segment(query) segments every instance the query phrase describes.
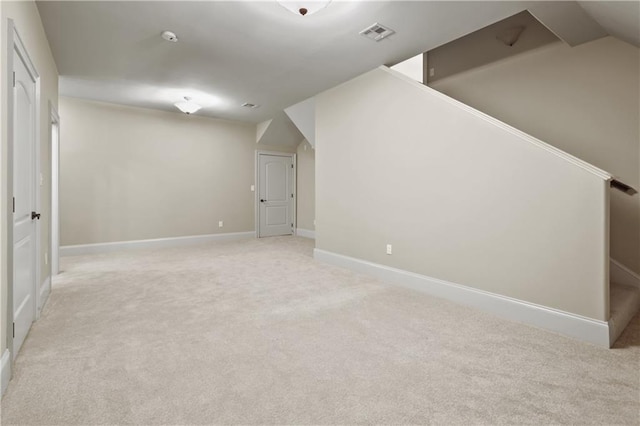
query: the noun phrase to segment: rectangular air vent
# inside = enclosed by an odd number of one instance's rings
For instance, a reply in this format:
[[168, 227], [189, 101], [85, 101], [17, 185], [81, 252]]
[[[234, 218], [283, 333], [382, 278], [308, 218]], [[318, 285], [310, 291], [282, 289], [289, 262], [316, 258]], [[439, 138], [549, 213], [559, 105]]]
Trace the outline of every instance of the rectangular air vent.
[[360, 34], [361, 35], [371, 39], [375, 41], [379, 41], [395, 33], [395, 31], [382, 25], [378, 23], [376, 23], [361, 31]]
[[245, 103], [240, 106], [244, 107], [254, 109], [259, 107], [260, 105], [249, 103]]

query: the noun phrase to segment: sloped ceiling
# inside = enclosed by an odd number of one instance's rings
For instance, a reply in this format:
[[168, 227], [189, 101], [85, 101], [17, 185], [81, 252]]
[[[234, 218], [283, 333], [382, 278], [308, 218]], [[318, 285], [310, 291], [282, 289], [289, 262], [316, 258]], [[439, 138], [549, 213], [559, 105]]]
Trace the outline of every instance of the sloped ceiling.
[[640, 48], [640, 1], [579, 1], [580, 6], [595, 19], [608, 34], [623, 40]]

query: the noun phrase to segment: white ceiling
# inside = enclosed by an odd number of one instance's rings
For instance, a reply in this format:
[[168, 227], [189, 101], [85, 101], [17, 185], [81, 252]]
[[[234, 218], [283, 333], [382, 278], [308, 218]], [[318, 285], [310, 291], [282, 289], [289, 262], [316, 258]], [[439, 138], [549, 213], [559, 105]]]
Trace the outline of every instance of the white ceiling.
[[640, 48], [640, 1], [635, 1], [579, 1], [580, 6], [598, 22], [607, 33], [623, 40]]
[[[327, 8], [313, 15], [304, 17], [294, 15], [274, 1], [211, 1], [189, 2], [171, 1], [149, 2], [48, 1], [38, 2], [39, 11], [59, 70], [61, 94], [122, 104], [175, 111], [172, 104], [187, 95], [205, 107], [198, 114], [257, 123], [273, 118], [285, 108], [382, 64], [391, 65], [512, 15], [530, 7], [554, 7], [551, 2], [526, 2], [346, 1], [335, 0]], [[396, 34], [378, 43], [358, 35], [359, 31], [376, 22], [394, 29]], [[178, 44], [161, 40], [160, 32], [170, 29], [179, 36]], [[239, 107], [244, 102], [260, 104], [261, 108], [251, 109]]]

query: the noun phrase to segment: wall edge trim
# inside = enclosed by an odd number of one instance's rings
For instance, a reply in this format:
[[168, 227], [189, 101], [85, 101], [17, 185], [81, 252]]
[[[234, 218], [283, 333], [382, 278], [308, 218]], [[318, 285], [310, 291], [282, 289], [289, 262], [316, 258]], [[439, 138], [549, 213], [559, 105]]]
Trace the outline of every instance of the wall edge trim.
[[296, 234], [297, 236], [306, 238], [315, 239], [315, 231], [301, 228], [297, 228], [296, 230]]
[[236, 240], [248, 238], [255, 238], [255, 231], [250, 231], [246, 232], [242, 232], [188, 236], [126, 241], [60, 246], [60, 256], [72, 256], [92, 254], [106, 253], [124, 250], [173, 247], [204, 243], [216, 241], [223, 241]]
[[372, 276], [390, 284], [412, 289], [464, 305], [473, 307], [497, 316], [554, 332], [603, 347], [610, 348], [609, 323], [585, 317], [575, 314], [489, 292], [435, 278], [350, 257], [316, 248], [314, 252], [314, 258], [319, 261], [342, 267]]
[[1, 372], [0, 374], [1, 378], [1, 395], [4, 395], [8, 387], [9, 382], [11, 378], [11, 356], [9, 350], [6, 348], [1, 358], [0, 366]]

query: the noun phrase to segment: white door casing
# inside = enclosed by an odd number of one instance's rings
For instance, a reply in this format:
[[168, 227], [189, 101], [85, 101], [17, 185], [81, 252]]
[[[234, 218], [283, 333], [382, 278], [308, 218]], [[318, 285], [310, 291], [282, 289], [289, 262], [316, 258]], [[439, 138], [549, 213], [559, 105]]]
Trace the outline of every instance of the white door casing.
[[294, 231], [295, 217], [295, 155], [286, 153], [270, 153], [258, 152], [257, 171], [258, 183], [257, 200], [258, 208], [257, 233], [258, 237], [263, 237], [285, 235], [292, 235]]
[[27, 61], [22, 56], [18, 50], [13, 51], [13, 70], [14, 74], [12, 111], [13, 119], [12, 155], [13, 199], [13, 233], [12, 237], [13, 251], [13, 271], [12, 288], [13, 310], [13, 358], [15, 358], [35, 318], [36, 310], [36, 277], [37, 273], [36, 256], [37, 243], [36, 222], [32, 214], [36, 212], [37, 201], [36, 156], [36, 76], [31, 72]]
[[59, 274], [59, 171], [60, 121], [59, 116], [54, 107], [50, 104], [50, 127], [51, 157], [51, 203], [50, 226], [50, 238], [51, 246], [50, 250], [51, 268], [51, 276]]

